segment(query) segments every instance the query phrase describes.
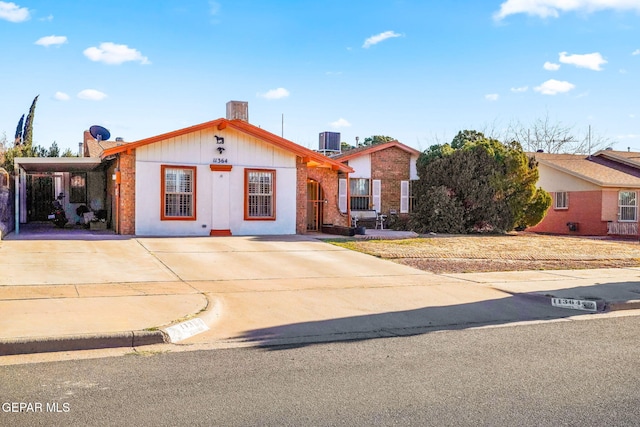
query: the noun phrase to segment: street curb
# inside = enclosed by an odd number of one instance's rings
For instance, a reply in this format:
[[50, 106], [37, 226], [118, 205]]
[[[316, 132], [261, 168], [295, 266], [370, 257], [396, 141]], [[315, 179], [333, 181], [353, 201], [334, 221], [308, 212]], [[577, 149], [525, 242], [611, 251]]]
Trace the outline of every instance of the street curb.
[[[603, 299], [595, 300], [597, 305], [597, 312], [606, 312], [628, 310], [640, 309], [640, 300], [631, 300], [609, 301]], [[512, 293], [507, 291], [501, 290], [515, 296], [517, 295], [541, 302], [550, 302], [553, 297], [548, 295], [535, 292], [523, 293]]]
[[625, 301], [621, 301], [611, 302], [607, 303], [607, 307], [608, 311], [632, 310], [636, 309], [640, 309], [640, 300], [629, 300]]
[[0, 340], [0, 356], [7, 355], [29, 354], [38, 353], [67, 351], [86, 350], [125, 347], [136, 347], [144, 345], [158, 344], [166, 342], [165, 335], [159, 330], [157, 331], [133, 331], [114, 333], [107, 333], [74, 335], [54, 337], [44, 337], [9, 339]]

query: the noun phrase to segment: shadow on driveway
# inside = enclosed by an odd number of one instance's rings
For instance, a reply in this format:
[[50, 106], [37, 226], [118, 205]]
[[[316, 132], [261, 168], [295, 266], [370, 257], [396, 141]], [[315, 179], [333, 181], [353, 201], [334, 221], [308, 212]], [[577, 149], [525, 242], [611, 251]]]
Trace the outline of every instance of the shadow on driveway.
[[[297, 323], [249, 331], [233, 339], [270, 350], [279, 350], [302, 347], [325, 342], [360, 340], [417, 335], [446, 330], [460, 330], [468, 328], [492, 325], [502, 325], [541, 320], [554, 320], [580, 316], [593, 315], [595, 312], [555, 307], [551, 305], [551, 297], [586, 299], [596, 300], [599, 314], [608, 310], [607, 303], [613, 295], [619, 304], [640, 298], [640, 282], [621, 282], [546, 291], [538, 294], [519, 293], [503, 298], [458, 305], [427, 307], [418, 309]], [[559, 337], [559, 339], [576, 339], [576, 337]]]

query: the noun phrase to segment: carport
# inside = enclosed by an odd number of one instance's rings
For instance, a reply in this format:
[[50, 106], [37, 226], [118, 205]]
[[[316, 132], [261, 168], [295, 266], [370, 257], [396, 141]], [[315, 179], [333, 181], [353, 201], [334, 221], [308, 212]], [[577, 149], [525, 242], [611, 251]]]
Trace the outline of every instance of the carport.
[[63, 205], [66, 215], [72, 223], [78, 220], [76, 209], [82, 205], [86, 206], [92, 211], [104, 214], [108, 220], [111, 213], [111, 202], [107, 192], [107, 181], [105, 165], [100, 158], [92, 157], [37, 157], [33, 158], [14, 158], [15, 182], [15, 233], [20, 234], [20, 225], [35, 220], [42, 220], [42, 215], [51, 209], [51, 204], [54, 198], [60, 193], [64, 194]]

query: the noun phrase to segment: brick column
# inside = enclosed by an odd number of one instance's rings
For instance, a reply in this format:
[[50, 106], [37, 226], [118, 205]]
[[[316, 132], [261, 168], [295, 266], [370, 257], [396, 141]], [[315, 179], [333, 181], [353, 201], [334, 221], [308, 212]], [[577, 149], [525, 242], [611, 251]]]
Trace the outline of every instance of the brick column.
[[307, 227], [307, 166], [299, 156], [296, 159], [296, 234], [305, 234]]
[[119, 196], [119, 208], [118, 219], [119, 225], [118, 229], [120, 234], [127, 235], [135, 235], [135, 171], [135, 151], [132, 151], [130, 154], [126, 152], [120, 153], [119, 164], [120, 175]]

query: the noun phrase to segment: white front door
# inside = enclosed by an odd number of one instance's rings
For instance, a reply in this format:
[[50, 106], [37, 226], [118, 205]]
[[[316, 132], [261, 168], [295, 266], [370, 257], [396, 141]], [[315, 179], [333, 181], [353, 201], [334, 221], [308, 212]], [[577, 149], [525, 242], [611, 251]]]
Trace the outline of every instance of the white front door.
[[212, 201], [211, 235], [230, 235], [230, 171], [212, 171]]

